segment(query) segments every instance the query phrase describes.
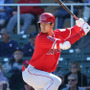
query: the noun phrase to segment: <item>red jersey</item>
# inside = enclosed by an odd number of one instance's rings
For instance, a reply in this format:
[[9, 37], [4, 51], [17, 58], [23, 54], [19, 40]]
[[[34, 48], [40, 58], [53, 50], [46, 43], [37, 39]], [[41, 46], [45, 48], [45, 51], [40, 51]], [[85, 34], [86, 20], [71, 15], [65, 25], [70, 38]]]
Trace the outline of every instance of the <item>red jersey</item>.
[[60, 57], [61, 51], [59, 44], [65, 42], [63, 41], [68, 41], [72, 44], [82, 37], [83, 36], [85, 35], [84, 31], [79, 27], [75, 26], [74, 27], [69, 29], [65, 29], [65, 31], [61, 31], [58, 29], [53, 31], [54, 35], [53, 37], [48, 35], [41, 32], [41, 33], [37, 35], [35, 43], [35, 48], [34, 53], [29, 63], [30, 64], [36, 68], [37, 69], [48, 72], [52, 72], [55, 71], [57, 66], [59, 57]]

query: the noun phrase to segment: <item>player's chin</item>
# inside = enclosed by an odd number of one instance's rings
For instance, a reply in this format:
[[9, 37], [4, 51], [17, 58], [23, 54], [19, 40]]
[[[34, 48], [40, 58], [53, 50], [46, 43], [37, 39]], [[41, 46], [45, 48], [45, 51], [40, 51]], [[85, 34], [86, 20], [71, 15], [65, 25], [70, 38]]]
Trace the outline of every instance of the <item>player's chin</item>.
[[47, 33], [47, 31], [43, 30], [40, 31], [43, 33]]

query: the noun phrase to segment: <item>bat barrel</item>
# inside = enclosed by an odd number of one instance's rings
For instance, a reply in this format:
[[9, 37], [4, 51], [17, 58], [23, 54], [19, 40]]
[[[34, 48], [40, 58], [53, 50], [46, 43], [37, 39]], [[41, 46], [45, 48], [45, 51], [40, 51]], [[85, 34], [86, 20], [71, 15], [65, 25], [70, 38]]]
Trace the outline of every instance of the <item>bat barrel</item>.
[[55, 0], [61, 7], [65, 9], [68, 13], [72, 15], [74, 19], [78, 20], [78, 18], [74, 13], [69, 10], [67, 6], [65, 6], [61, 0]]

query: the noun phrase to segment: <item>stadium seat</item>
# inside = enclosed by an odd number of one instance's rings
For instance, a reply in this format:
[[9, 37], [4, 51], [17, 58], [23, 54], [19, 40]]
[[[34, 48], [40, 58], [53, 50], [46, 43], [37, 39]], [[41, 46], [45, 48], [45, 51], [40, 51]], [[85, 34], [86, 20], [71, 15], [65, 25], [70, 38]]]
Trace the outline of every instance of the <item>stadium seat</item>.
[[20, 47], [22, 48], [24, 44], [28, 43], [29, 40], [28, 35], [24, 34], [24, 35], [17, 34], [13, 34], [12, 36], [11, 34], [11, 38], [19, 43]]
[[9, 58], [7, 57], [0, 57], [0, 63], [3, 64], [4, 64], [4, 63], [9, 61]]

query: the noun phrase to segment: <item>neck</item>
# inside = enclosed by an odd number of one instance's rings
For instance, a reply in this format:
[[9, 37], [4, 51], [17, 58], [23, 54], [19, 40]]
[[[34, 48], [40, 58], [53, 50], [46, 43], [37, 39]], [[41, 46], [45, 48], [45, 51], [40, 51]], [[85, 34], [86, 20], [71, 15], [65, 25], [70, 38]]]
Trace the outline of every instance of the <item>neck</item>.
[[77, 72], [73, 73], [77, 75]]
[[53, 30], [50, 32], [48, 32], [48, 36], [49, 35], [53, 37], [54, 37], [54, 35]]
[[70, 90], [77, 90], [77, 87], [75, 85], [74, 87], [70, 87]]

